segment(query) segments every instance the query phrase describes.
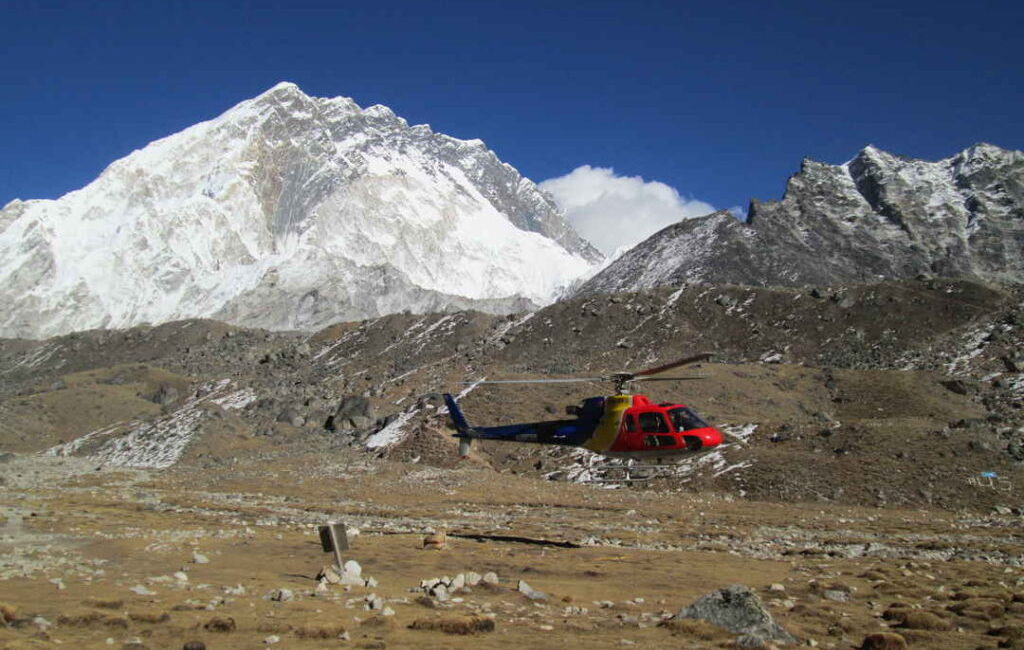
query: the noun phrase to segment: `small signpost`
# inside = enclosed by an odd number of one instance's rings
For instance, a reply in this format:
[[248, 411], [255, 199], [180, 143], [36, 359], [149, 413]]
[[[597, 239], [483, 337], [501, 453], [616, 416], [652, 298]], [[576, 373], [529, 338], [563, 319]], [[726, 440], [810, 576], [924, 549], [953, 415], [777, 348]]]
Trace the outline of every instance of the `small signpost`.
[[324, 552], [327, 553], [333, 552], [335, 557], [339, 573], [344, 569], [341, 551], [347, 551], [349, 548], [345, 524], [341, 523], [331, 523], [319, 528], [320, 541]]

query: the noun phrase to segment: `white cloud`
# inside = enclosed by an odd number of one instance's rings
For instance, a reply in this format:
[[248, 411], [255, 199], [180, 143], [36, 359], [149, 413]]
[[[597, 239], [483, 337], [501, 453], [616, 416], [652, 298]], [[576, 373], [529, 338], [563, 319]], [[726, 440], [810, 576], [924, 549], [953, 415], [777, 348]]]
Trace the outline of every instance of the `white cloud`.
[[680, 220], [708, 214], [714, 211], [713, 206], [702, 201], [683, 198], [675, 188], [657, 181], [646, 182], [640, 177], [617, 176], [613, 169], [584, 165], [563, 176], [541, 182], [540, 187], [552, 194], [557, 204], [564, 210], [569, 221], [578, 233], [607, 255], [612, 256], [618, 252], [632, 247], [659, 230]]

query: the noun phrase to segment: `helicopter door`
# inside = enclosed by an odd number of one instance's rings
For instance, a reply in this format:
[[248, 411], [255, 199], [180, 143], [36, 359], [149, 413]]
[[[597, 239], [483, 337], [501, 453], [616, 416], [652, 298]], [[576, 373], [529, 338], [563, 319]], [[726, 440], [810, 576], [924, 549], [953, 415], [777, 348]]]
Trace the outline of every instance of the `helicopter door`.
[[633, 449], [638, 450], [643, 448], [643, 434], [637, 422], [637, 415], [633, 412], [628, 412], [623, 415], [620, 431], [619, 440], [624, 449]]
[[653, 411], [640, 413], [638, 417], [641, 430], [643, 433], [643, 446], [646, 448], [666, 446], [672, 446], [675, 442], [674, 437], [670, 435], [656, 435], [659, 434], [669, 434], [671, 431], [665, 418], [661, 412]]

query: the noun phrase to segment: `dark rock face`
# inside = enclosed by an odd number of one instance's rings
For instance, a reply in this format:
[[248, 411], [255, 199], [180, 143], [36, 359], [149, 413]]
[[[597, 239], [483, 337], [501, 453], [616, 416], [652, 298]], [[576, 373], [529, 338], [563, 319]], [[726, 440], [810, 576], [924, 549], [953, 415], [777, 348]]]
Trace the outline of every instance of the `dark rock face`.
[[350, 429], [360, 429], [372, 426], [374, 419], [374, 414], [370, 402], [366, 397], [355, 395], [343, 397], [327, 428], [331, 430]]
[[798, 286], [912, 278], [922, 275], [977, 278], [1000, 282], [1018, 282], [1024, 279], [1024, 153], [980, 143], [948, 159], [931, 162], [898, 157], [868, 146], [847, 164], [836, 166], [805, 160], [799, 172], [789, 179], [783, 200], [775, 202], [751, 201], [748, 223], [741, 223], [725, 211], [675, 224], [650, 237], [579, 288], [578, 294], [585, 295], [693, 282], [705, 282], [768, 286]]
[[702, 619], [736, 634], [765, 641], [774, 641], [784, 643], [796, 643], [796, 639], [775, 622], [757, 594], [744, 585], [730, 585], [702, 597], [690, 605], [681, 609], [676, 615], [675, 619]]

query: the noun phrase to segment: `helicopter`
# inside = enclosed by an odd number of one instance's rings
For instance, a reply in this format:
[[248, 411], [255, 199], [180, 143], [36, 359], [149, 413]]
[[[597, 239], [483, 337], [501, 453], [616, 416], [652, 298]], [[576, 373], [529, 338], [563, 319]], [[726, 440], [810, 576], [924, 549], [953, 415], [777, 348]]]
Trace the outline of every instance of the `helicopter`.
[[558, 379], [502, 380], [471, 382], [477, 384], [561, 383], [605, 381], [614, 383], [615, 394], [607, 397], [592, 397], [584, 399], [581, 405], [568, 406], [565, 413], [576, 417], [568, 419], [483, 427], [471, 426], [453, 397], [447, 393], [443, 396], [459, 441], [459, 456], [468, 457], [472, 440], [490, 440], [580, 447], [611, 458], [654, 460], [659, 463], [714, 448], [723, 442], [722, 433], [707, 423], [691, 407], [676, 403], [655, 403], [643, 395], [630, 393], [633, 382], [652, 381], [674, 381], [704, 378], [699, 376], [655, 376], [667, 371], [709, 359], [710, 353], [701, 353], [662, 365], [634, 372], [616, 372], [606, 376]]

